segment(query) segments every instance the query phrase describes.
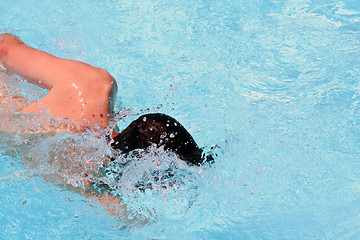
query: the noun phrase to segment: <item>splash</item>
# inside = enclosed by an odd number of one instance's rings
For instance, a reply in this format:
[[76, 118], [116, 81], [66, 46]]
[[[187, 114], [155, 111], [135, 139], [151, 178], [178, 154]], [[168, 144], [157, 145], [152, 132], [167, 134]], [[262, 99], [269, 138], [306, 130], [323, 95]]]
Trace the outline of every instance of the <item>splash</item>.
[[94, 188], [101, 192], [109, 192], [122, 199], [122, 203], [126, 205], [128, 210], [133, 213], [137, 217], [151, 221], [155, 221], [165, 216], [179, 217], [185, 214], [192, 205], [198, 194], [198, 183], [200, 168], [196, 167], [190, 167], [173, 153], [166, 151], [162, 148], [158, 148], [152, 146], [145, 150], [135, 150], [127, 155], [121, 155], [100, 170], [100, 176], [95, 181]]

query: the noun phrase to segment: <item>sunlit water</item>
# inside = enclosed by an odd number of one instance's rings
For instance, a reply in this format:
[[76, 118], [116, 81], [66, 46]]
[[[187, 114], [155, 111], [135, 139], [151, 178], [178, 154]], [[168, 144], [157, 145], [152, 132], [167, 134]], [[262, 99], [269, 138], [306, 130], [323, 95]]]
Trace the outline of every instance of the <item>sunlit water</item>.
[[[131, 225], [131, 217], [109, 215], [108, 208], [81, 193], [83, 172], [100, 165], [106, 155], [111, 154], [104, 138], [96, 138], [90, 133], [80, 136], [65, 134], [33, 134], [23, 135], [1, 132], [0, 165], [0, 227], [2, 239], [261, 239], [360, 239], [360, 96], [359, 92], [360, 60], [360, 5], [357, 0], [335, 1], [266, 0], [232, 1], [100, 1], [75, 1], [71, 3], [57, 1], [0, 1], [0, 30], [16, 34], [32, 46], [59, 56], [83, 61], [106, 69], [116, 78], [119, 86], [118, 107], [127, 109], [117, 126], [122, 130], [138, 113], [158, 111], [169, 114], [177, 119], [191, 132], [198, 144], [208, 150], [213, 147], [218, 155], [213, 166], [197, 168], [186, 166], [174, 156], [153, 152], [145, 154], [144, 161], [135, 161], [122, 170], [121, 181], [114, 181], [112, 186], [121, 197], [128, 210], [147, 223]], [[165, 174], [169, 165], [176, 166], [175, 182], [160, 184], [150, 178], [157, 174]], [[20, 82], [23, 94], [32, 99], [45, 93]], [[18, 126], [38, 124], [36, 120], [14, 114]], [[135, 186], [138, 180], [153, 183], [152, 188], [141, 191]], [[10, 124], [8, 115], [14, 112], [9, 108], [1, 108], [2, 121]]]

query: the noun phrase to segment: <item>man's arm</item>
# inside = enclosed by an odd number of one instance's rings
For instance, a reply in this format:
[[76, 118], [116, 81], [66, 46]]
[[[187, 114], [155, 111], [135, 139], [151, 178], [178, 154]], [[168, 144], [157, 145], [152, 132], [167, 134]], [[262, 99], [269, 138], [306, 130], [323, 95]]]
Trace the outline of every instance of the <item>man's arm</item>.
[[29, 82], [50, 90], [43, 98], [38, 101], [33, 102], [22, 110], [23, 113], [30, 112], [40, 112], [41, 109], [46, 108], [55, 116], [60, 116], [72, 119], [82, 124], [92, 126], [96, 124], [102, 128], [106, 128], [109, 122], [111, 109], [111, 104], [116, 94], [116, 82], [112, 76], [105, 70], [92, 66], [82, 62], [64, 59], [59, 58], [39, 50], [30, 47], [26, 45], [18, 38], [10, 34], [0, 34], [0, 64], [7, 68], [11, 72], [20, 76]]
[[81, 79], [85, 76], [90, 76], [94, 75], [98, 77], [98, 73], [103, 70], [81, 62], [59, 58], [39, 50], [29, 47], [18, 38], [10, 34], [4, 33], [6, 34], [0, 34], [0, 63], [11, 72], [18, 75], [26, 80], [43, 88], [50, 89], [55, 85], [65, 79], [76, 78]]

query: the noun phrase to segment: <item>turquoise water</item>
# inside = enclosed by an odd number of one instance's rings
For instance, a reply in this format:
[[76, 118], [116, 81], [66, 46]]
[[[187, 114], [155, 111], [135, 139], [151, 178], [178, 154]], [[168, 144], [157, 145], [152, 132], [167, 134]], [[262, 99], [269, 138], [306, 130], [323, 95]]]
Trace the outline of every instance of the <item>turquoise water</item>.
[[[56, 1], [0, 1], [0, 31], [14, 33], [30, 45], [58, 56], [83, 61], [106, 69], [116, 78], [119, 86], [118, 102], [134, 114], [157, 110], [177, 118], [192, 134], [198, 143], [208, 149], [215, 145], [219, 156], [211, 168], [187, 169], [189, 182], [182, 190], [169, 192], [151, 191], [140, 194], [131, 191], [131, 177], [123, 179], [125, 201], [135, 212], [145, 208], [152, 213], [150, 223], [140, 227], [124, 227], [123, 220], [108, 214], [102, 205], [75, 192], [54, 184], [45, 177], [50, 169], [45, 167], [29, 168], [24, 163], [25, 153], [12, 153], [15, 137], [4, 134], [0, 154], [0, 203], [0, 229], [2, 239], [294, 239], [360, 239], [360, 126], [360, 97], [359, 93], [360, 59], [360, 6], [358, 0], [334, 1], [267, 0], [231, 1], [94, 1], [85, 0], [71, 3]], [[47, 147], [63, 139], [62, 135], [43, 139], [38, 145], [36, 163], [46, 163]], [[66, 176], [71, 183], [77, 182], [75, 176]], [[119, 123], [119, 129], [126, 125], [126, 120]], [[141, 171], [137, 165], [132, 171]]]

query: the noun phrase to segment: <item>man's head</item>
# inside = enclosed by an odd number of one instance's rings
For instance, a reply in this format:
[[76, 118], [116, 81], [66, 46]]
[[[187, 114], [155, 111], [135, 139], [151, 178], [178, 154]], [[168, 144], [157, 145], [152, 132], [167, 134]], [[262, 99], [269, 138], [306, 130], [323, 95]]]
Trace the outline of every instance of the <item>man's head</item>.
[[140, 117], [134, 121], [123, 131], [113, 138], [114, 141], [111, 145], [114, 149], [119, 150], [124, 154], [136, 149], [144, 149], [152, 145], [159, 147], [163, 146], [165, 150], [173, 151], [183, 160], [190, 165], [200, 165], [206, 162], [211, 162], [214, 160], [211, 156], [203, 157], [203, 150], [199, 148], [190, 133], [175, 119], [165, 114], [156, 113], [154, 114], [147, 114]]

